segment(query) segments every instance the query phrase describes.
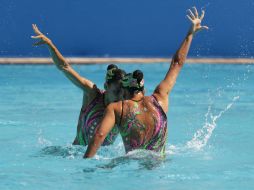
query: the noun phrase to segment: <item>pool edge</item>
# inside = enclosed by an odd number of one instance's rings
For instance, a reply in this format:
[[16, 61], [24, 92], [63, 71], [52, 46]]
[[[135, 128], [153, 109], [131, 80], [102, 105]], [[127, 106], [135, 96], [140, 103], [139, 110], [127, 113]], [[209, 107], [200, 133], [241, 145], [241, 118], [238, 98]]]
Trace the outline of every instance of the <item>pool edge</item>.
[[[118, 57], [112, 58], [97, 58], [93, 57], [89, 58], [85, 57], [67, 57], [66, 59], [72, 64], [98, 64], [119, 63], [117, 64], [126, 63], [139, 63], [143, 64], [156, 63], [170, 62], [171, 58], [123, 58], [125, 57], [119, 58]], [[188, 58], [185, 63], [196, 64], [254, 64], [254, 59], [252, 58]], [[21, 57], [23, 58], [17, 57], [0, 57], [0, 65], [9, 64], [16, 64], [20, 65], [27, 64], [35, 65], [46, 64], [51, 64], [52, 62], [51, 58], [45, 57]]]

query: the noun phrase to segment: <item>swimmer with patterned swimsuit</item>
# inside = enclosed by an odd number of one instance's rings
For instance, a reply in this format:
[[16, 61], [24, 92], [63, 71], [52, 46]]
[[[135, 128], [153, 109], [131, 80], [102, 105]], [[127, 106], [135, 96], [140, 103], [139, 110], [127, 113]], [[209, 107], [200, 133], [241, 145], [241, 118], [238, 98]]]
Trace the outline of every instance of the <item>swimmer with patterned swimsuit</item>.
[[[95, 131], [103, 117], [104, 113], [106, 107], [104, 103], [104, 94], [105, 92], [98, 89], [96, 97], [86, 106], [83, 106], [81, 109], [78, 124], [78, 130], [77, 132], [76, 143], [80, 145], [88, 145], [93, 136]], [[113, 143], [119, 133], [118, 127], [114, 127], [105, 139], [102, 145], [109, 145]]]
[[125, 100], [109, 104], [106, 109], [104, 117], [98, 129], [90, 142], [85, 154], [84, 153], [84, 158], [93, 157], [100, 146], [103, 142], [107, 135], [117, 123], [125, 148], [126, 152], [138, 149], [143, 149], [153, 151], [159, 153], [163, 156], [165, 155], [165, 147], [167, 136], [167, 118], [166, 114], [168, 110], [169, 95], [174, 85], [187, 56], [194, 34], [203, 29], [209, 29], [205, 26], [201, 26], [201, 22], [204, 17], [204, 10], [199, 18], [197, 9], [194, 6], [193, 11], [189, 10], [189, 14], [187, 16], [192, 23], [187, 35], [179, 48], [173, 57], [170, 67], [165, 77], [155, 89], [151, 96], [144, 96], [144, 84], [143, 73], [139, 70], [137, 70], [132, 73], [125, 76], [122, 81], [122, 87], [125, 95]]
[[166, 140], [167, 136], [167, 117], [165, 113], [159, 104], [156, 98], [153, 95], [148, 97], [144, 97], [139, 100], [134, 100], [132, 99], [122, 102], [122, 118], [120, 121], [119, 128], [125, 148], [126, 152], [128, 152], [137, 149], [142, 149], [149, 150], [157, 152], [164, 153]]
[[[78, 123], [77, 130], [77, 134], [75, 139], [73, 143], [75, 145], [88, 145], [96, 129], [101, 121], [102, 117], [107, 105], [110, 103], [122, 100], [123, 96], [121, 88], [121, 80], [124, 76], [125, 72], [117, 67], [116, 65], [112, 64], [107, 67], [107, 72], [105, 81], [104, 85], [105, 91], [99, 90], [93, 82], [79, 75], [71, 66], [68, 62], [62, 55], [50, 39], [40, 32], [37, 26], [34, 23], [32, 26], [36, 36], [31, 37], [35, 39], [39, 39], [39, 41], [33, 44], [36, 46], [46, 44], [50, 52], [52, 59], [57, 68], [76, 86], [80, 88], [83, 92], [83, 101]], [[102, 145], [109, 145], [113, 143], [119, 133], [117, 128], [115, 127], [109, 133]]]

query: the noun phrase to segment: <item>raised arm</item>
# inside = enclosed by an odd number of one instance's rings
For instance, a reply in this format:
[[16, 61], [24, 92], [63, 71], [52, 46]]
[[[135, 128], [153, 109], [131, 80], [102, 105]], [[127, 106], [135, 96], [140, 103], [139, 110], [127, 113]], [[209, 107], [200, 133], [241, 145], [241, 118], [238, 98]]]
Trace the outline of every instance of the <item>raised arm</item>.
[[169, 69], [165, 77], [161, 82], [156, 88], [154, 92], [154, 93], [160, 101], [166, 101], [166, 105], [164, 111], [167, 111], [168, 94], [170, 93], [175, 83], [181, 69], [182, 68], [187, 56], [193, 37], [194, 34], [203, 29], [208, 29], [208, 27], [206, 26], [201, 26], [201, 23], [204, 17], [205, 13], [203, 10], [202, 13], [200, 17], [199, 17], [197, 9], [193, 7], [194, 14], [189, 8], [188, 12], [190, 13], [186, 16], [191, 22], [191, 26], [179, 49], [176, 52], [172, 58], [171, 64]]
[[115, 107], [117, 103], [112, 103], [108, 105], [105, 111], [105, 113], [100, 125], [98, 128], [89, 144], [85, 154], [84, 153], [84, 158], [89, 158], [94, 156], [101, 145], [108, 134], [114, 126], [115, 124], [116, 119], [115, 118], [115, 111], [114, 107]]
[[56, 63], [55, 64], [59, 70], [61, 70], [70, 81], [77, 86], [83, 90], [87, 92], [92, 91], [94, 84], [89, 80], [85, 78], [80, 76], [71, 66], [62, 55], [57, 48], [52, 42], [49, 38], [47, 38], [44, 34], [39, 31], [38, 27], [34, 24], [32, 24], [33, 29], [36, 35], [31, 37], [35, 39], [39, 39], [41, 40], [37, 42], [32, 45], [37, 46], [44, 44], [46, 44], [47, 45], [54, 63]]

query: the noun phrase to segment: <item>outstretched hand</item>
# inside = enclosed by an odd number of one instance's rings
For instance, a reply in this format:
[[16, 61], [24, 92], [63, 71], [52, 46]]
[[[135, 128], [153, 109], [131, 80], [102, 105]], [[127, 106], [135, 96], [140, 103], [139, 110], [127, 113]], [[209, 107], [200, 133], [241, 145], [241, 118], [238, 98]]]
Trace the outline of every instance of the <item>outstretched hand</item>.
[[44, 44], [48, 44], [52, 41], [48, 38], [42, 33], [40, 31], [36, 25], [37, 24], [32, 24], [32, 27], [36, 35], [37, 36], [32, 36], [30, 37], [34, 39], [38, 39], [40, 40], [36, 42], [32, 45], [34, 46], [38, 46]]
[[[203, 11], [202, 9], [202, 13], [200, 17], [199, 16], [198, 12], [196, 8], [197, 7], [192, 7], [193, 11], [190, 9], [188, 9], [188, 11], [187, 18], [191, 21], [192, 25], [190, 29], [189, 33], [194, 34], [204, 29], [208, 29], [208, 27], [206, 26], [201, 26], [201, 23], [204, 17], [205, 13], [204, 9]], [[193, 12], [194, 10], [194, 14]]]

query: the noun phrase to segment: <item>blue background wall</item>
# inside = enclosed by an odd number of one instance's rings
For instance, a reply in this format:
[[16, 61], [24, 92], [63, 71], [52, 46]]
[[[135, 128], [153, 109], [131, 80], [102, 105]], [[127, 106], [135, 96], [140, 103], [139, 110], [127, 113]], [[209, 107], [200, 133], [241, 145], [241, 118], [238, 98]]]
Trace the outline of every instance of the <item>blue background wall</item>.
[[203, 0], [173, 0], [71, 0], [43, 0], [39, 1], [35, 0], [0, 0], [0, 56], [48, 56], [47, 48], [34, 48], [30, 45], [34, 42], [30, 38], [33, 33], [31, 27], [31, 23], [36, 23], [42, 31], [47, 34], [59, 48], [64, 55], [69, 56], [167, 56], [172, 55], [179, 46], [189, 27], [189, 21], [185, 18], [187, 8], [195, 5], [200, 9], [202, 8], [206, 10], [206, 16], [203, 23], [209, 26], [211, 30], [197, 34], [189, 55], [194, 57], [201, 56], [248, 57], [254, 53], [254, 37], [253, 33], [254, 23], [254, 0], [209, 0], [211, 1]]

